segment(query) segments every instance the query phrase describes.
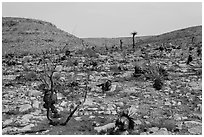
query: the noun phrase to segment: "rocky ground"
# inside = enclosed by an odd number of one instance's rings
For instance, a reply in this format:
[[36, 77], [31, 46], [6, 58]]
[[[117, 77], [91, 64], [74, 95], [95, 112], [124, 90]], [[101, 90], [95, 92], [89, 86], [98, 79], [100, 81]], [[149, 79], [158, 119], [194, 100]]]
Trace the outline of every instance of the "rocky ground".
[[[98, 57], [92, 59], [98, 63], [97, 69], [90, 72], [90, 77], [88, 83], [89, 90], [87, 96], [86, 102], [76, 111], [71, 119], [66, 126], [55, 126], [49, 125], [46, 116], [46, 111], [43, 107], [43, 93], [37, 89], [41, 82], [33, 79], [34, 75], [30, 80], [17, 79], [19, 75], [27, 73], [22, 66], [22, 59], [17, 59], [19, 64], [12, 66], [6, 66], [3, 62], [2, 70], [3, 74], [2, 99], [2, 134], [6, 135], [23, 134], [47, 135], [66, 134], [109, 134], [106, 132], [98, 132], [95, 127], [106, 125], [115, 121], [119, 110], [123, 110], [131, 108], [134, 114], [133, 118], [135, 126], [133, 131], [121, 134], [144, 135], [202, 135], [202, 129], [202, 67], [201, 58], [196, 56], [190, 64], [186, 66], [186, 58], [181, 58], [179, 51], [173, 52], [160, 57], [151, 58], [150, 62], [156, 62], [161, 64], [165, 67], [169, 74], [168, 79], [164, 81], [164, 87], [160, 90], [153, 89], [153, 81], [133, 77], [134, 68], [135, 62], [144, 62], [144, 58], [142, 53], [137, 52], [126, 54], [117, 51], [110, 54], [102, 55], [98, 54]], [[68, 83], [70, 79], [78, 82], [80, 84], [74, 89], [66, 88], [58, 93], [58, 102], [56, 106], [61, 115], [61, 119], [65, 118], [69, 113], [70, 108], [72, 108], [76, 101], [83, 99], [82, 96], [87, 75], [86, 71], [82, 71], [82, 65], [87, 61], [85, 57], [80, 55], [71, 58], [77, 59], [80, 63], [76, 66], [62, 65], [70, 63], [59, 62], [61, 77], [63, 82]], [[101, 88], [96, 86], [108, 79], [112, 81], [112, 85], [109, 91], [102, 93]], [[33, 58], [26, 66], [33, 67], [37, 59]], [[151, 49], [152, 55], [159, 55], [159, 51]], [[122, 70], [117, 69], [118, 66], [122, 66]], [[36, 69], [42, 69], [39, 65]]]

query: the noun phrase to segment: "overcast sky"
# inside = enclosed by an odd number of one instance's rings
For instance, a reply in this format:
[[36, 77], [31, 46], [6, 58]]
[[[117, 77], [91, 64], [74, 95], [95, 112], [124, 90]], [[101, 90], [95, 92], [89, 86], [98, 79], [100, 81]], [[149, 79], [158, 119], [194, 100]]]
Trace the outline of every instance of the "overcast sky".
[[59, 3], [50, 3], [46, 2], [44, 3], [38, 2], [34, 3], [28, 2], [30, 3], [10, 3], [12, 2], [6, 3], [4, 2], [2, 5], [2, 13], [3, 17], [7, 16], [18, 17], [22, 17], [38, 19], [50, 22], [54, 24], [59, 28], [66, 31], [79, 37], [109, 37], [130, 36], [131, 31], [137, 31], [139, 35], [151, 35], [160, 34], [171, 31], [192, 26], [201, 25], [202, 23], [202, 3], [200, 2], [194, 3], [190, 2], [180, 3], [176, 2], [172, 3], [143, 2], [145, 3], [134, 2], [130, 3], [131, 2], [123, 3], [125, 2], [109, 3], [90, 3], [86, 2], [74, 3], [69, 2]]

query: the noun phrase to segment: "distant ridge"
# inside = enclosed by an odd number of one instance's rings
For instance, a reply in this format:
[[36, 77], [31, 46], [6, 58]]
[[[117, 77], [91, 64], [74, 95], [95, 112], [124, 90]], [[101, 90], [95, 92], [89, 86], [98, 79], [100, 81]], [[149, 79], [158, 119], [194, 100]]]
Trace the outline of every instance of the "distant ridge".
[[[187, 43], [189, 43], [192, 37], [195, 37], [196, 42], [199, 43], [202, 41], [202, 27], [201, 25], [199, 26], [195, 26], [181, 29], [173, 31], [158, 35], [152, 36], [144, 36], [138, 37], [136, 36], [135, 38], [137, 45], [147, 44], [154, 43], [160, 43], [171, 42], [184, 41]], [[121, 40], [123, 41], [123, 45], [128, 46], [128, 45], [132, 45], [132, 37], [120, 37], [118, 38], [82, 38], [86, 41], [92, 43], [96, 45], [101, 46], [107, 45], [108, 46], [119, 45], [119, 40]]]

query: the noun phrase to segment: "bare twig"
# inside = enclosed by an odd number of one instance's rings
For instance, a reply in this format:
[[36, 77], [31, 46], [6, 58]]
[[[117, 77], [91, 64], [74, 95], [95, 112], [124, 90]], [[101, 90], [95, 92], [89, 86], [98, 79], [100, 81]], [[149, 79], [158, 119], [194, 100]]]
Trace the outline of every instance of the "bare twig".
[[65, 126], [71, 118], [75, 112], [80, 106], [80, 105], [84, 105], [82, 104], [86, 101], [88, 89], [88, 87], [87, 83], [88, 85], [89, 73], [88, 76], [86, 80], [86, 89], [85, 89], [83, 94], [84, 96], [84, 98], [82, 102], [79, 102], [81, 103], [77, 105], [69, 115], [66, 120], [66, 121], [60, 124], [61, 125]]

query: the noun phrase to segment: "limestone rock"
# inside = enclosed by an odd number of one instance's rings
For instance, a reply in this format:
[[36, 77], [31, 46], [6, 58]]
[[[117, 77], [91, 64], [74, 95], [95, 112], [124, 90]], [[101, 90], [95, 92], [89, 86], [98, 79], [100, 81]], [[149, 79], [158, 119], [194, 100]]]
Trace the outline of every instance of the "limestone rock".
[[21, 105], [19, 111], [23, 113], [24, 112], [28, 111], [33, 107], [29, 104], [24, 104], [26, 105]]

